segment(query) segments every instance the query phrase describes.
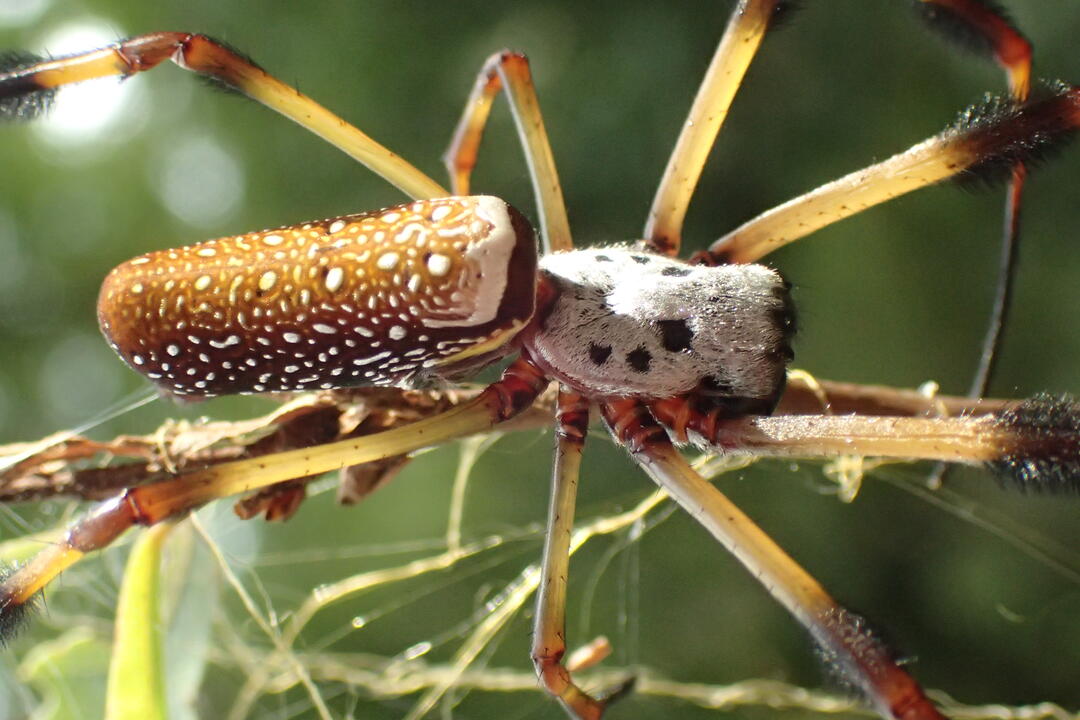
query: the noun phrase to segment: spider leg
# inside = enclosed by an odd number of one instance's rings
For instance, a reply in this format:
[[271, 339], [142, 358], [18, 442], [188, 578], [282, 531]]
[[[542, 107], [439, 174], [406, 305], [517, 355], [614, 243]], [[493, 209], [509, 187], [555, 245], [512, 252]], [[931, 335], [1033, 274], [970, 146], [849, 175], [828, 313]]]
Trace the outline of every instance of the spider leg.
[[542, 575], [538, 586], [537, 605], [532, 651], [534, 665], [545, 689], [561, 702], [571, 716], [580, 720], [598, 720], [610, 702], [628, 690], [633, 681], [625, 683], [601, 699], [595, 699], [580, 689], [572, 680], [570, 671], [563, 662], [566, 653], [565, 616], [571, 535], [573, 527], [580, 461], [589, 421], [589, 402], [584, 398], [564, 388], [559, 395], [556, 419], [556, 436], [557, 442], [543, 555]]
[[[1019, 103], [1026, 102], [1030, 93], [1032, 64], [1032, 45], [1002, 13], [978, 0], [922, 0], [914, 6], [931, 27], [992, 55], [996, 63], [1004, 69], [1011, 98]], [[1023, 162], [1017, 162], [1013, 167], [1006, 195], [995, 295], [977, 366], [968, 391], [969, 397], [981, 397], [988, 391], [1012, 298], [1020, 243], [1020, 212], [1027, 171]], [[927, 486], [939, 488], [949, 470], [949, 465], [940, 462], [928, 473]]]
[[[1019, 103], [1027, 102], [1030, 94], [1032, 67], [1032, 48], [1030, 43], [1000, 11], [979, 0], [922, 0], [915, 6], [927, 24], [960, 41], [966, 41], [976, 49], [987, 52], [1005, 72], [1011, 98]], [[969, 390], [970, 397], [980, 397], [987, 392], [1011, 299], [1016, 274], [1015, 270], [1020, 241], [1020, 211], [1024, 185], [1027, 173], [1023, 161], [1014, 164], [1006, 196], [1001, 246], [999, 256], [997, 289], [978, 365]], [[939, 467], [934, 474], [939, 482], [945, 468]]]
[[867, 630], [865, 620], [840, 606], [821, 586], [729, 499], [692, 469], [672, 445], [665, 431], [643, 403], [634, 399], [619, 399], [600, 403], [604, 419], [615, 438], [627, 447], [641, 467], [746, 567], [765, 587], [812, 635], [832, 665], [865, 694], [875, 709], [884, 717], [908, 720], [943, 719], [912, 676], [899, 667], [883, 643]]
[[692, 258], [699, 262], [754, 262], [786, 244], [875, 205], [954, 176], [966, 179], [991, 181], [1003, 172], [1010, 175], [1017, 162], [1030, 163], [1059, 146], [1080, 126], [1080, 88], [1058, 84], [1047, 98], [1018, 106], [992, 99], [963, 113], [953, 127], [879, 163], [845, 176], [765, 212], [717, 240], [705, 251]]
[[[162, 455], [162, 437], [167, 433], [175, 434], [166, 447], [188, 448], [205, 446], [203, 425], [186, 429], [163, 427], [143, 437], [125, 436], [105, 443], [75, 436], [57, 444], [34, 443], [38, 450], [26, 450], [28, 444], [0, 445], [0, 502], [30, 501], [59, 496], [101, 501], [128, 487], [144, 484], [159, 476], [158, 468], [169, 463]], [[977, 400], [910, 389], [841, 382], [809, 377], [806, 373], [790, 373], [775, 415], [863, 414], [868, 415], [937, 417], [942, 416], [975, 416], [1001, 412], [1017, 405], [1016, 401], [983, 398]], [[213, 424], [218, 440], [205, 451], [181, 451], [184, 465], [195, 466], [212, 462], [214, 458], [271, 454], [259, 452], [250, 420], [233, 424], [223, 421]], [[259, 419], [254, 426], [279, 438], [274, 452], [333, 441], [336, 437], [311, 439], [311, 427], [328, 422], [318, 412], [306, 413], [294, 408], [284, 420], [276, 412]], [[535, 429], [551, 425], [550, 410], [537, 403], [500, 429]], [[373, 417], [371, 435], [397, 426], [396, 410], [386, 413], [379, 411]], [[96, 455], [106, 455], [118, 461], [106, 467], [85, 467], [85, 460]], [[409, 424], [429, 415], [425, 399], [414, 409], [408, 411]], [[376, 476], [385, 467], [376, 462], [357, 467]], [[463, 403], [475, 397], [480, 390], [454, 391]], [[445, 412], [441, 397], [430, 413]], [[339, 412], [329, 416], [337, 428]], [[679, 423], [673, 419], [668, 425], [673, 428]]]
[[789, 373], [785, 390], [773, 414], [788, 415], [829, 414], [833, 415], [854, 414], [878, 416], [918, 416], [930, 418], [944, 416], [979, 416], [1002, 412], [1017, 405], [1017, 401], [986, 398], [975, 399], [966, 397], [933, 394], [920, 390], [834, 381], [809, 377], [806, 373]]
[[203, 35], [178, 32], [161, 32], [136, 36], [101, 49], [49, 60], [9, 61], [0, 66], [0, 117], [31, 119], [45, 110], [56, 88], [90, 79], [112, 76], [126, 77], [149, 70], [169, 59], [182, 68], [204, 76], [227, 89], [237, 91], [267, 106], [321, 137], [371, 169], [414, 199], [447, 197], [447, 191], [417, 168], [300, 92], [267, 73], [241, 54], [221, 43]]
[[35, 594], [60, 573], [88, 553], [105, 547], [134, 525], [150, 526], [197, 508], [212, 500], [290, 480], [394, 456], [487, 430], [527, 409], [548, 383], [543, 371], [523, 356], [504, 371], [502, 377], [469, 402], [436, 416], [377, 434], [265, 456], [231, 462], [183, 473], [162, 481], [125, 490], [112, 499], [100, 503], [70, 526], [63, 537], [0, 580], [0, 631], [11, 632]]
[[1020, 100], [1026, 99], [1030, 90], [1032, 49], [1029, 42], [1000, 11], [983, 0], [919, 0], [916, 9], [922, 17], [931, 27], [970, 45], [976, 50], [988, 52], [1005, 71], [1009, 87], [1013, 96]]
[[987, 466], [1007, 482], [1023, 491], [1080, 492], [1080, 402], [1038, 396], [985, 414], [955, 417], [908, 417], [892, 415], [790, 415], [725, 417], [721, 407], [701, 412], [693, 398], [673, 398], [648, 402], [649, 411], [683, 443], [692, 438], [728, 453], [761, 456], [820, 458], [844, 455], [875, 456], [911, 460], [931, 460]]
[[677, 255], [680, 247], [682, 227], [689, 203], [716, 137], [745, 74], [782, 2], [778, 0], [740, 0], [734, 10], [699, 89], [667, 165], [651, 207], [644, 232], [644, 243], [656, 252], [671, 256]]
[[524, 54], [506, 50], [490, 56], [481, 68], [448, 148], [443, 158], [451, 179], [451, 187], [454, 195], [468, 195], [472, 173], [494, 98], [501, 89], [505, 90], [529, 169], [540, 217], [540, 230], [544, 245], [544, 254], [573, 249], [567, 213], [555, 163], [543, 120], [528, 60]]

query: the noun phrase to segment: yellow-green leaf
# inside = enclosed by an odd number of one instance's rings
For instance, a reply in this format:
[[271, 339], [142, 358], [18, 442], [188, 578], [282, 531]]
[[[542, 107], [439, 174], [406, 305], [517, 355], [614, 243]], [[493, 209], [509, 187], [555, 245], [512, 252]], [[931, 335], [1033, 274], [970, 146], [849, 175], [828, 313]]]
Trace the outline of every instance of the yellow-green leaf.
[[134, 545], [126, 567], [117, 606], [113, 655], [108, 678], [105, 720], [167, 720], [167, 710], [162, 659], [159, 595], [161, 556], [162, 545], [174, 524], [163, 523], [146, 530]]

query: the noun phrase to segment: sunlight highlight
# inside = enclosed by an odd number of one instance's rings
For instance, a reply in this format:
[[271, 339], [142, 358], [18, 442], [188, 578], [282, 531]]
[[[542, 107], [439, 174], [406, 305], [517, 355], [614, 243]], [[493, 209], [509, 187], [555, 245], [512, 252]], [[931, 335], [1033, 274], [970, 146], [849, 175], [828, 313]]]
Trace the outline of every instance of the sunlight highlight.
[[244, 170], [231, 152], [213, 137], [200, 135], [183, 139], [173, 145], [156, 165], [151, 180], [160, 199], [169, 212], [190, 226], [211, 230], [238, 208], [244, 197], [246, 184]]
[[[1, 0], [0, 5], [0, 29], [14, 28], [28, 26], [37, 21], [50, 7], [52, 0]], [[5, 717], [1, 712], [0, 717]]]
[[[86, 82], [67, 88], [57, 94], [55, 105], [47, 116], [33, 127], [34, 134], [47, 146], [65, 148], [77, 145], [83, 146], [88, 142], [114, 131], [121, 118], [142, 115], [135, 108], [142, 100], [142, 90], [136, 85], [123, 83], [114, 78], [103, 78]], [[97, 18], [89, 18], [59, 28], [46, 35], [39, 45], [43, 53], [57, 57], [96, 47], [102, 47], [115, 42], [119, 36], [116, 28]]]

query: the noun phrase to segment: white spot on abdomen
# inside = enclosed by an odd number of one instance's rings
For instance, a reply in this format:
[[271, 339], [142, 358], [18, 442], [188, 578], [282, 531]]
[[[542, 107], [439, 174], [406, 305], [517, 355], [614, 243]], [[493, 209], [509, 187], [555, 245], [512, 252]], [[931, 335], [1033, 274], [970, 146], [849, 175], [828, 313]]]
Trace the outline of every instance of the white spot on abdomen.
[[324, 282], [326, 289], [331, 292], [335, 292], [341, 288], [344, 278], [344, 270], [339, 267], [333, 267], [328, 270]]
[[442, 277], [446, 275], [451, 268], [451, 260], [446, 256], [439, 253], [433, 253], [427, 257], [426, 263], [429, 273], [436, 277]]
[[386, 252], [377, 259], [376, 265], [379, 269], [388, 271], [393, 269], [397, 266], [400, 255], [396, 252]]
[[258, 290], [265, 292], [273, 288], [277, 281], [277, 273], [271, 270], [268, 270], [261, 275], [258, 282]]
[[392, 354], [388, 351], [384, 351], [367, 358], [357, 358], [353, 360], [353, 364], [361, 366], [371, 364], [387, 358]]

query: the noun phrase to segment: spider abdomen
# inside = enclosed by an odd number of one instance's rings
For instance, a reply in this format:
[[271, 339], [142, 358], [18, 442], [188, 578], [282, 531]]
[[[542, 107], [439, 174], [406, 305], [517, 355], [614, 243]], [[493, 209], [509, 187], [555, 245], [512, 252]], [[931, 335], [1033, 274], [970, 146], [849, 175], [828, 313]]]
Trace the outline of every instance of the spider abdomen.
[[415, 202], [391, 208], [204, 242], [196, 245], [146, 254], [120, 265], [104, 280], [97, 311], [103, 333], [122, 359], [169, 394], [187, 396], [316, 389], [357, 385], [413, 385], [489, 362], [506, 352], [506, 343], [532, 316], [535, 299], [536, 252], [534, 234], [526, 220], [506, 203], [494, 197], [461, 197]]
[[540, 260], [541, 277], [552, 286], [555, 296], [535, 331], [524, 340], [532, 355], [562, 381], [591, 397], [633, 396], [645, 399], [669, 398], [694, 393], [707, 396], [744, 412], [765, 413], [771, 410], [783, 389], [787, 362], [792, 358], [790, 343], [794, 330], [794, 316], [788, 285], [776, 271], [760, 265], [691, 265], [677, 260], [620, 246], [552, 254]]

